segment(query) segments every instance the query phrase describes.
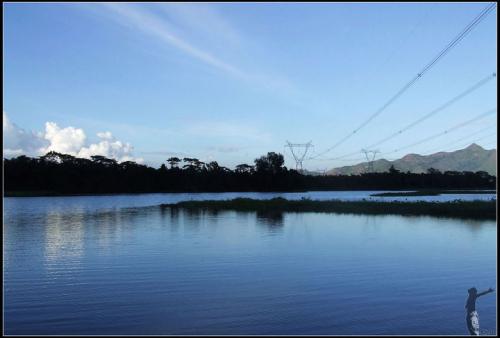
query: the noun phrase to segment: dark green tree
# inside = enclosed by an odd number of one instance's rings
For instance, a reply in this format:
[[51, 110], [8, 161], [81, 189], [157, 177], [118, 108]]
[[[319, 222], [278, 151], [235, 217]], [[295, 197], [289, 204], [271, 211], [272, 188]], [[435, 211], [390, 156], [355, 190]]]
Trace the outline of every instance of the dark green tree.
[[388, 171], [389, 171], [389, 172], [391, 175], [395, 175], [400, 173], [400, 170], [396, 169], [393, 164], [392, 166], [391, 164], [391, 166]]
[[177, 157], [170, 157], [167, 161], [170, 165], [170, 167], [171, 169], [179, 167], [178, 166], [178, 165], [181, 161], [182, 160]]
[[240, 164], [236, 166], [235, 172], [240, 173], [252, 173], [254, 170], [254, 166], [253, 166], [246, 164]]
[[268, 152], [266, 156], [262, 156], [254, 161], [256, 170], [259, 173], [267, 173], [276, 174], [281, 172], [285, 170], [284, 166], [284, 158], [282, 154], [278, 154], [274, 152]]

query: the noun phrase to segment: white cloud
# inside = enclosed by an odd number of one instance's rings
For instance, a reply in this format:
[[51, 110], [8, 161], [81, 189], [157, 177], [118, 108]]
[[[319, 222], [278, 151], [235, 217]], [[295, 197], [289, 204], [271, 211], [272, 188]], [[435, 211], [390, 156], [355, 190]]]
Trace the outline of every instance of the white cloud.
[[61, 128], [54, 122], [45, 122], [45, 132], [37, 132], [27, 131], [10, 122], [4, 111], [3, 116], [4, 148], [3, 155], [8, 158], [23, 154], [29, 156], [40, 156], [45, 154], [50, 151], [54, 151], [79, 157], [85, 158], [89, 158], [94, 155], [99, 155], [115, 159], [119, 162], [128, 161], [135, 161], [139, 163], [143, 162], [143, 158], [137, 158], [133, 156], [133, 146], [129, 143], [123, 142], [114, 138], [111, 132], [107, 131], [97, 133], [99, 142], [86, 145], [86, 135], [83, 129], [72, 127]]
[[85, 142], [86, 136], [83, 130], [81, 129], [71, 127], [61, 128], [54, 122], [45, 122], [45, 133], [44, 138], [50, 142], [49, 146], [42, 151], [45, 153], [51, 151], [67, 154], [76, 155], [77, 152], [84, 146]]
[[15, 124], [11, 122], [5, 112], [3, 112], [3, 138], [4, 156], [10, 157], [24, 154], [30, 156], [36, 156], [50, 143], [44, 138], [42, 133], [34, 133], [30, 131], [27, 131], [19, 127]]
[[111, 140], [113, 137], [111, 133], [112, 132], [106, 131], [108, 132], [103, 132], [97, 133], [97, 136], [101, 138]]
[[96, 134], [101, 139], [100, 142], [91, 145], [87, 147], [82, 147], [79, 151], [77, 155], [78, 157], [89, 158], [94, 155], [101, 155], [109, 158], [113, 158], [120, 162], [127, 161], [135, 161], [139, 163], [143, 162], [143, 158], [134, 158], [132, 155], [133, 148], [130, 143], [124, 143], [120, 141], [115, 139], [109, 131], [105, 132]]

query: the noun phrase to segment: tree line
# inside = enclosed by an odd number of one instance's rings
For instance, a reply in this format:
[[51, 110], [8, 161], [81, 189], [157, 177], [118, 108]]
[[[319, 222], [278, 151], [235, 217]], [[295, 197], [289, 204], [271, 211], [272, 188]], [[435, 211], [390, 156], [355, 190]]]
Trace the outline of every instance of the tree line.
[[282, 154], [270, 152], [254, 160], [254, 165], [241, 164], [232, 169], [220, 165], [215, 161], [205, 163], [195, 158], [184, 158], [172, 157], [159, 167], [155, 168], [132, 161], [118, 162], [113, 159], [97, 155], [87, 159], [52, 151], [37, 158], [28, 157], [23, 155], [12, 159], [4, 159], [4, 188], [6, 192], [25, 192], [55, 194], [141, 193], [152, 192], [213, 192], [334, 190], [434, 189], [496, 189], [496, 177], [482, 171], [476, 172], [461, 172], [449, 171], [443, 172], [430, 168], [427, 173], [418, 174], [409, 172], [403, 173], [393, 167], [386, 173], [367, 173], [359, 175], [306, 175], [284, 166], [284, 158]]

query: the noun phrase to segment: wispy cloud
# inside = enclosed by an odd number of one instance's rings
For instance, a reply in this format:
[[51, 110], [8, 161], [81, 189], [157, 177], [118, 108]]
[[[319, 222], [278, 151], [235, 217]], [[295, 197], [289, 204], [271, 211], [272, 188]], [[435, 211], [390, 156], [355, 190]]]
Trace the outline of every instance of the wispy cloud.
[[160, 151], [162, 150], [158, 151], [140, 151], [138, 152], [144, 155], [166, 156], [174, 156], [185, 157], [191, 155], [185, 152], [166, 151]]
[[[106, 9], [111, 14], [110, 19], [128, 28], [145, 34], [170, 47], [174, 47], [193, 58], [223, 73], [247, 83], [287, 98], [288, 102], [299, 103], [303, 94], [288, 78], [274, 74], [268, 69], [255, 69], [255, 59], [251, 59], [251, 51], [247, 44], [242, 36], [224, 17], [219, 11], [206, 4], [177, 4], [173, 3], [155, 4], [155, 11], [137, 4], [119, 3], [102, 3], [96, 5]], [[253, 60], [250, 68], [241, 65], [241, 60], [234, 60], [244, 52], [245, 58]]]
[[228, 146], [210, 146], [205, 148], [207, 149], [205, 150], [212, 151], [222, 153], [232, 153], [239, 152], [246, 148], [250, 148], [248, 147]]
[[122, 19], [122, 23], [127, 26], [130, 26], [158, 39], [211, 66], [237, 77], [245, 78], [246, 74], [241, 70], [231, 64], [220, 59], [209, 52], [198, 48], [184, 39], [176, 35], [170, 24], [164, 19], [144, 9], [127, 4], [119, 3], [104, 3], [99, 5], [101, 5], [118, 15]]
[[240, 46], [244, 39], [232, 23], [228, 21], [224, 15], [212, 5], [201, 3], [191, 4], [193, 3], [183, 3], [167, 2], [160, 5], [163, 12], [167, 14], [178, 26], [183, 28], [187, 31], [196, 33], [205, 39], [209, 39], [216, 43], [220, 42], [231, 45]]
[[186, 132], [194, 136], [217, 138], [228, 140], [229, 139], [243, 139], [255, 141], [268, 142], [272, 140], [271, 134], [260, 130], [255, 127], [238, 123], [222, 121], [204, 121], [195, 123], [186, 128]]

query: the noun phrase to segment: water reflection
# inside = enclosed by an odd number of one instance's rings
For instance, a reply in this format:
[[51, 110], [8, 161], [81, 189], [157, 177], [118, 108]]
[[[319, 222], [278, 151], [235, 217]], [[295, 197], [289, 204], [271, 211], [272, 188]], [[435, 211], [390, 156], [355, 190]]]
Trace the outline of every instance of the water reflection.
[[[484, 222], [480, 220], [476, 220], [466, 219], [467, 220], [463, 220], [463, 224], [466, 225], [469, 230], [473, 233], [478, 232], [485, 226], [485, 222]], [[494, 224], [493, 222], [492, 225]]]
[[[100, 212], [82, 211], [71, 213], [61, 213], [53, 210], [47, 213], [43, 221], [43, 227], [45, 234], [45, 253], [48, 258], [53, 260], [63, 257], [76, 257], [81, 256], [84, 249], [84, 236], [90, 236], [96, 239], [96, 243], [103, 249], [107, 247], [114, 241], [121, 241], [132, 229], [137, 229], [138, 225], [148, 228], [148, 223], [139, 221], [154, 218], [158, 218], [162, 227], [166, 227], [173, 234], [178, 233], [181, 227], [185, 233], [197, 233], [208, 224], [212, 230], [219, 224], [221, 218], [230, 218], [236, 216], [238, 224], [255, 224], [261, 226], [269, 234], [278, 234], [282, 232], [286, 222], [286, 214], [280, 211], [270, 210], [253, 212], [209, 210], [201, 209], [190, 209], [147, 207], [112, 209]], [[419, 225], [422, 219], [427, 219], [435, 226], [443, 225], [455, 227], [462, 225], [467, 227], [472, 232], [479, 232], [485, 226], [491, 223], [478, 220], [460, 220], [450, 226], [448, 219], [425, 216], [409, 216], [404, 218], [407, 225]], [[350, 215], [350, 217], [362, 219], [363, 232], [374, 234], [378, 232], [384, 220], [396, 216], [384, 215], [371, 216], [363, 215]], [[287, 213], [293, 221], [301, 226], [306, 226], [302, 220], [303, 213]], [[25, 227], [24, 217], [11, 220], [16, 225], [15, 229], [20, 230]], [[334, 217], [335, 214], [324, 214], [325, 217]], [[10, 236], [17, 236], [14, 231]], [[41, 228], [37, 225], [34, 230]]]
[[284, 214], [280, 211], [267, 210], [265, 211], [256, 211], [256, 220], [257, 224], [266, 226], [269, 232], [273, 234], [276, 233], [281, 232], [284, 225]]
[[199, 232], [201, 224], [201, 223], [204, 219], [204, 213], [206, 213], [202, 210], [188, 209], [184, 209], [183, 212], [183, 221], [184, 219], [183, 225], [184, 229], [188, 232], [194, 233]]
[[221, 217], [230, 217], [230, 215], [235, 215], [238, 220], [247, 222], [253, 220], [256, 224], [264, 226], [267, 230], [268, 233], [273, 234], [280, 232], [284, 225], [284, 213], [280, 211], [269, 210], [253, 212], [253, 211], [246, 212], [238, 211], [222, 211], [215, 209], [194, 209], [164, 208], [160, 208], [160, 213], [162, 217], [168, 217], [170, 221], [170, 226], [175, 228], [176, 230], [179, 223], [179, 219], [183, 219], [183, 223], [185, 230], [192, 232], [198, 232], [202, 224], [209, 224], [215, 227], [219, 222]]
[[[102, 211], [75, 208], [72, 212], [51, 209], [49, 198], [45, 213], [13, 212], [4, 219], [5, 323], [8, 334], [199, 334], [340, 334], [463, 334], [463, 297], [464, 285], [488, 285], [496, 280], [496, 228], [494, 222], [419, 217], [348, 215], [321, 213], [246, 212], [224, 211], [215, 212], [153, 207], [115, 208]], [[483, 328], [496, 328], [496, 309], [494, 299], [485, 299], [481, 306]]]
[[[73, 213], [65, 213], [52, 210], [46, 214], [42, 224], [35, 225], [44, 229], [44, 251], [47, 262], [52, 262], [65, 259], [72, 260], [76, 260], [84, 255], [85, 247], [85, 243], [91, 241], [97, 245], [100, 249], [107, 249], [114, 242], [122, 240], [127, 233], [134, 229], [140, 218], [144, 218], [151, 214], [151, 208], [126, 208], [94, 213], [80, 210]], [[157, 213], [156, 207], [153, 213]]]
[[45, 236], [45, 254], [47, 261], [54, 261], [63, 258], [78, 258], [83, 255], [84, 247], [84, 233], [85, 227], [84, 222], [85, 218], [82, 213], [77, 213], [70, 215], [61, 214], [57, 212], [49, 212], [46, 217]]
[[163, 219], [164, 219], [168, 217], [169, 223], [169, 228], [171, 233], [176, 234], [178, 233], [180, 224], [180, 221], [179, 217], [180, 217], [178, 208], [160, 208], [160, 212]]

